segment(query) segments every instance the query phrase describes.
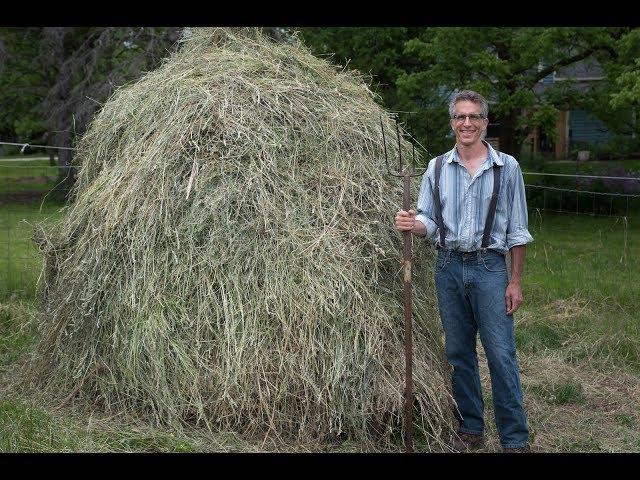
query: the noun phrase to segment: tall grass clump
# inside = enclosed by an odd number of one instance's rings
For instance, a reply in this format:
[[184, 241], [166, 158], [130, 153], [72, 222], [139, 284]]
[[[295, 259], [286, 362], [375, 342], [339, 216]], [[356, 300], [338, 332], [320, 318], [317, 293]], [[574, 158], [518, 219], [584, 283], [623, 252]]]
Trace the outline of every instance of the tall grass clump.
[[[183, 38], [181, 49], [158, 68], [135, 83], [118, 89], [103, 107], [78, 145], [79, 174], [72, 205], [56, 226], [44, 228], [36, 239], [43, 254], [41, 340], [28, 377], [42, 390], [60, 398], [165, 425], [193, 425], [251, 435], [273, 435], [283, 439], [323, 440], [344, 437], [366, 441], [373, 439], [371, 425], [381, 425], [387, 434], [402, 424], [404, 357], [402, 314], [401, 236], [393, 229], [393, 217], [401, 202], [401, 181], [386, 174], [382, 152], [380, 115], [391, 133], [393, 124], [358, 74], [339, 70], [313, 55], [296, 40], [279, 44], [257, 31], [195, 29]], [[431, 275], [432, 254], [422, 244], [416, 250], [414, 357], [416, 425], [423, 433], [428, 448], [442, 448], [444, 435], [451, 432], [448, 381]]]

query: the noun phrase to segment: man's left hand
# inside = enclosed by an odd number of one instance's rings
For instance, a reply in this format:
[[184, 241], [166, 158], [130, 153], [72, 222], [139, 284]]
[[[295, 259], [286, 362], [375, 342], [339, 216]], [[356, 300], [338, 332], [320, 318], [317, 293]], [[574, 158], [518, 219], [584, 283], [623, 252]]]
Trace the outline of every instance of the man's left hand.
[[517, 311], [519, 307], [523, 302], [523, 297], [521, 287], [519, 283], [509, 283], [506, 289], [505, 295], [506, 303], [507, 315], [510, 315]]

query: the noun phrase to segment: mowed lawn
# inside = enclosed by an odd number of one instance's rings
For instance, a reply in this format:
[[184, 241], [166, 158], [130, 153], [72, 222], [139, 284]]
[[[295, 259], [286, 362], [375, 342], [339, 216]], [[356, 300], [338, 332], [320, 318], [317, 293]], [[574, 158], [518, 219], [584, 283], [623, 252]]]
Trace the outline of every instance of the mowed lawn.
[[[640, 217], [615, 218], [531, 211], [529, 225], [535, 241], [528, 246], [523, 286], [525, 303], [516, 315], [516, 338], [533, 450], [540, 452], [640, 452], [640, 315], [637, 310], [640, 280]], [[38, 220], [58, 218], [60, 205], [40, 201], [5, 202], [0, 205], [0, 421], [0, 451], [271, 451], [275, 449], [294, 451], [314, 450], [315, 446], [295, 445], [285, 446], [237, 438], [231, 434], [212, 435], [197, 431], [174, 432], [147, 425], [135, 424], [94, 412], [89, 416], [68, 406], [58, 409], [46, 401], [22, 396], [9, 386], [16, 372], [15, 365], [33, 348], [37, 335], [30, 326], [31, 315], [37, 308], [35, 284], [41, 263], [37, 249], [31, 240], [34, 226]], [[493, 417], [489, 376], [482, 349], [479, 345], [485, 399], [488, 440], [486, 452], [500, 451]], [[362, 447], [349, 443], [329, 447], [337, 451], [357, 451]]]

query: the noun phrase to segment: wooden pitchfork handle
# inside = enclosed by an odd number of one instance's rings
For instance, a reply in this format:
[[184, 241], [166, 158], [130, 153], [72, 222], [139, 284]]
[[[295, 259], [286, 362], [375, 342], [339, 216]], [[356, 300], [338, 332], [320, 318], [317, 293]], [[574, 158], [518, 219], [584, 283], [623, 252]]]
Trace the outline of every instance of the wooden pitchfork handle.
[[[412, 300], [411, 296], [412, 292], [411, 272], [412, 266], [412, 235], [411, 231], [403, 231], [403, 238], [404, 283], [404, 328], [405, 350], [405, 402], [404, 406], [405, 434], [405, 448], [408, 453], [413, 452], [413, 405], [414, 401], [413, 388], [412, 361]], [[403, 174], [403, 210], [408, 212], [410, 208], [410, 174]]]
[[[403, 231], [404, 294], [404, 325], [405, 359], [404, 424], [404, 438], [405, 448], [408, 453], [413, 452], [413, 406], [414, 400], [412, 366], [412, 286], [411, 280], [412, 256], [412, 231]], [[403, 211], [410, 211], [410, 178], [422, 176], [426, 170], [419, 172], [411, 169], [403, 164], [401, 138], [396, 117], [395, 122], [398, 146], [399, 168], [398, 173], [392, 172], [389, 164], [384, 131], [384, 124], [381, 115], [380, 119], [385, 161], [389, 174], [393, 176], [403, 177]], [[412, 144], [413, 158], [415, 162], [415, 145]]]

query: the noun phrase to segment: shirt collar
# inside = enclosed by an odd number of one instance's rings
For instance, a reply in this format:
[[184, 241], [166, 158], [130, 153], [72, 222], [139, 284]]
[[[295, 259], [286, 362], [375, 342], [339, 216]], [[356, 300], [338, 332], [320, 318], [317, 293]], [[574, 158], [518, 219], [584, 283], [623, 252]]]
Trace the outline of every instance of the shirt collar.
[[[483, 144], [487, 147], [488, 151], [488, 156], [491, 160], [491, 163], [495, 163], [499, 166], [504, 166], [504, 161], [501, 156], [489, 143], [482, 139]], [[445, 159], [446, 163], [450, 163], [454, 161], [459, 162], [456, 146], [454, 144], [454, 148], [445, 154]]]

